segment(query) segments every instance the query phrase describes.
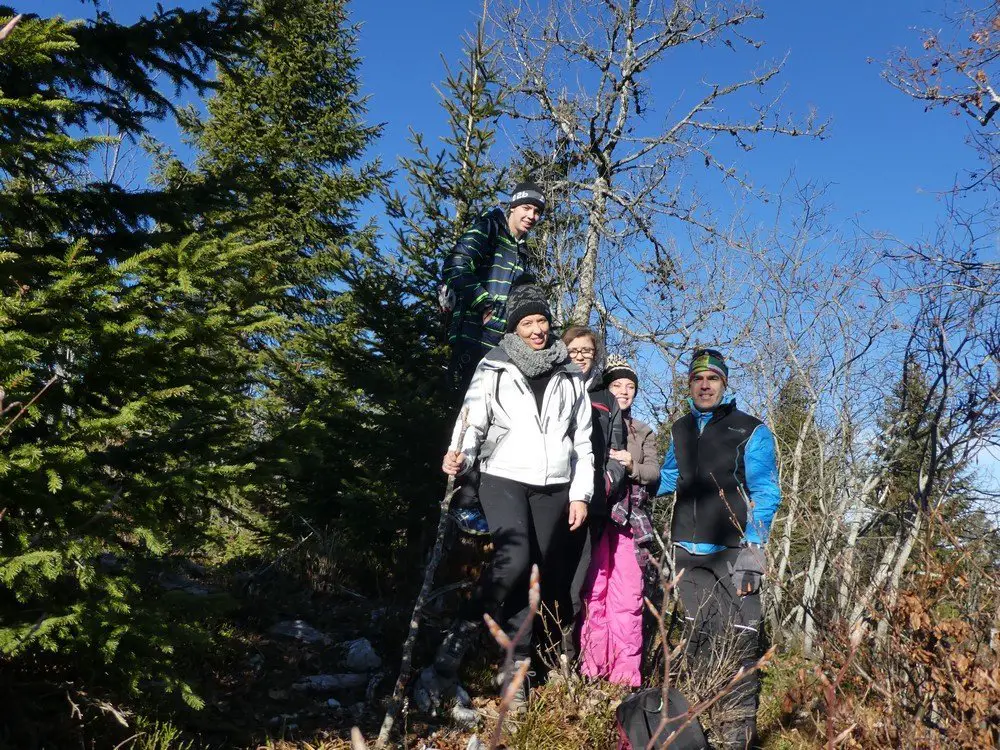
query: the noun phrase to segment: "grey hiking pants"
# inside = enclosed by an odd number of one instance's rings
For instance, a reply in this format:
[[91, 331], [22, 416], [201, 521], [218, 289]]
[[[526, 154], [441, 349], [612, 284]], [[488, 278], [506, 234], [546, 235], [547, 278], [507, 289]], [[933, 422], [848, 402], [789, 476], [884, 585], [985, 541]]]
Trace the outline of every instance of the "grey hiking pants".
[[[708, 555], [693, 555], [675, 546], [675, 571], [684, 571], [678, 586], [678, 592], [685, 614], [688, 639], [687, 656], [697, 683], [712, 692], [697, 697], [699, 701], [709, 698], [725, 686], [741, 667], [749, 667], [757, 661], [762, 611], [759, 591], [746, 597], [737, 595], [728, 566], [735, 563], [740, 549], [731, 548]], [[753, 670], [740, 680], [727, 695], [720, 699], [712, 713], [726, 750], [756, 747], [756, 715], [760, 683], [759, 670]]]

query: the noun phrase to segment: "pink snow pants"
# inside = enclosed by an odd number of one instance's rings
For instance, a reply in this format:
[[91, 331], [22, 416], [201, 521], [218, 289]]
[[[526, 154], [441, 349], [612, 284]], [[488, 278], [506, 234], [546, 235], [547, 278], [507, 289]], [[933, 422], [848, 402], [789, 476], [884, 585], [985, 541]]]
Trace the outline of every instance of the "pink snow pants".
[[584, 602], [580, 641], [581, 655], [580, 671], [584, 676], [605, 678], [615, 683], [635, 687], [641, 684], [643, 581], [642, 572], [636, 559], [632, 532], [609, 522], [596, 545], [583, 592]]

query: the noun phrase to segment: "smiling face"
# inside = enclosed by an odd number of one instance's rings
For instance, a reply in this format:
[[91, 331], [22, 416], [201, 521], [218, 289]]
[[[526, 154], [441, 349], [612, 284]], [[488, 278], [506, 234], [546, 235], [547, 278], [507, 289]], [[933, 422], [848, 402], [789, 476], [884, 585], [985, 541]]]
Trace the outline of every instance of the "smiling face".
[[621, 410], [625, 411], [630, 408], [634, 401], [637, 390], [635, 382], [630, 378], [625, 377], [618, 378], [608, 384], [608, 389], [616, 399]]
[[518, 322], [515, 330], [518, 336], [528, 344], [528, 346], [535, 350], [539, 350], [544, 349], [547, 343], [550, 329], [550, 324], [548, 320], [544, 315], [538, 314], [532, 314], [524, 317]]
[[596, 353], [596, 346], [594, 340], [589, 336], [580, 336], [573, 339], [567, 343], [567, 350], [570, 358], [583, 372], [585, 376], [589, 374], [594, 362]]
[[537, 206], [525, 203], [514, 207], [510, 210], [508, 218], [508, 226], [511, 233], [515, 238], [520, 239], [540, 220], [542, 212]]
[[709, 370], [702, 370], [691, 377], [690, 382], [691, 397], [696, 408], [703, 412], [712, 410], [718, 406], [721, 401], [725, 389], [726, 381], [716, 372]]

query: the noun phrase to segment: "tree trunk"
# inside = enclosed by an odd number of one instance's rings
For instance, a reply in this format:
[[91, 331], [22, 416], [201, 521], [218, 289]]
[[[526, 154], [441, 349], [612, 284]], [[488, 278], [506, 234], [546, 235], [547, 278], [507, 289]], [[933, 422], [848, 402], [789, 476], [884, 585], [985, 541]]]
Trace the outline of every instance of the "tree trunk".
[[792, 457], [792, 473], [786, 521], [780, 542], [778, 565], [773, 592], [774, 609], [780, 612], [780, 607], [784, 598], [784, 585], [788, 567], [792, 534], [795, 527], [797, 512], [801, 501], [800, 492], [804, 446], [809, 433], [817, 404], [814, 403], [803, 422], [798, 435]]
[[581, 260], [578, 280], [579, 292], [572, 314], [573, 323], [587, 326], [595, 303], [595, 289], [601, 236], [607, 219], [607, 200], [606, 193], [610, 186], [608, 178], [603, 176], [595, 181], [592, 201], [588, 213], [588, 225], [585, 237], [585, 251]]

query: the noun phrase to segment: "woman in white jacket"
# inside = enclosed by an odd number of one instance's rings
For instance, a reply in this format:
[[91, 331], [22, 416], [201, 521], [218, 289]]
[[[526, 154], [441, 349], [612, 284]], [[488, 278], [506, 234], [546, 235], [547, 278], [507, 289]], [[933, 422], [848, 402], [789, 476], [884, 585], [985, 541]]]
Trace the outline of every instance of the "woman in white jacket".
[[[569, 361], [565, 344], [551, 334], [551, 313], [543, 292], [533, 284], [513, 287], [507, 301], [507, 332], [501, 342], [478, 365], [465, 398], [468, 426], [460, 451], [446, 453], [442, 469], [448, 475], [464, 475], [478, 458], [480, 470], [479, 496], [494, 543], [494, 562], [481, 583], [482, 595], [472, 606], [499, 613], [498, 622], [512, 639], [528, 614], [528, 582], [532, 564], [538, 564], [544, 575], [546, 558], [561, 523], [574, 530], [585, 523], [594, 480], [591, 440], [591, 406], [581, 370]], [[442, 644], [433, 668], [437, 682], [456, 681], [462, 656], [479, 623], [479, 614], [466, 611]], [[531, 632], [516, 645], [516, 661], [531, 658]]]

